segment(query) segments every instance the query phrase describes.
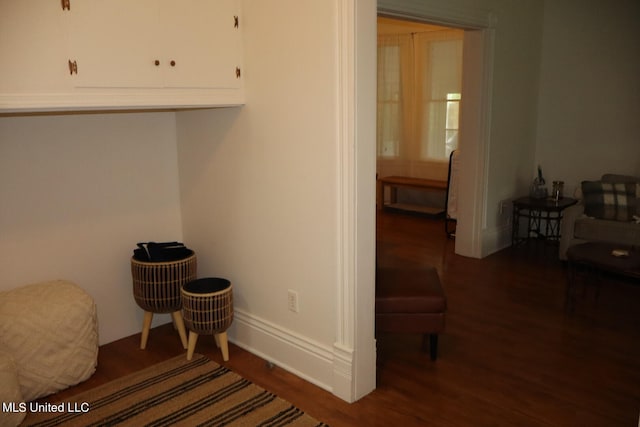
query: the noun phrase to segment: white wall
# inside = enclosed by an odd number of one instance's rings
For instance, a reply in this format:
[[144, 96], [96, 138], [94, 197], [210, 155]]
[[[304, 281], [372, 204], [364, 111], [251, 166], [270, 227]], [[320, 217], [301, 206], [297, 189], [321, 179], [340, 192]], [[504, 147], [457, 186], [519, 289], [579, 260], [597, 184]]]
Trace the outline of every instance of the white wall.
[[[329, 389], [332, 381], [332, 347], [335, 339], [336, 297], [338, 270], [338, 180], [336, 36], [336, 12], [334, 2], [311, 0], [245, 1], [243, 13], [245, 41], [245, 70], [246, 106], [236, 109], [177, 112], [181, 192], [185, 241], [198, 250], [200, 275], [218, 275], [230, 279], [234, 286], [236, 319], [230, 333], [231, 340]], [[290, 288], [299, 294], [299, 314], [287, 309], [287, 293]]]
[[[143, 113], [139, 114], [97, 114], [0, 117], [0, 279], [0, 291], [35, 282], [56, 279], [70, 279], [85, 289], [97, 301], [101, 344], [141, 331], [142, 313], [133, 300], [129, 259], [137, 241], [180, 240], [182, 236], [179, 203], [175, 132], [175, 118], [173, 113]], [[155, 323], [168, 321], [163, 314]]]
[[542, 166], [548, 181], [564, 179], [566, 192], [570, 195], [582, 180], [598, 179], [603, 173], [615, 173], [640, 175], [640, 71], [640, 3], [636, 0], [555, 0], [545, 2], [544, 26], [536, 159]]
[[536, 124], [536, 109], [538, 96], [539, 74], [543, 6], [541, 1], [493, 1], [496, 15], [494, 58], [492, 82], [491, 117], [490, 138], [488, 148], [488, 170], [486, 192], [486, 238], [495, 230], [502, 232], [501, 241], [493, 250], [500, 249], [506, 244], [510, 244], [510, 227], [504, 227], [510, 219], [509, 215], [500, 214], [499, 205], [500, 201], [513, 199], [527, 194], [531, 169], [534, 163]]

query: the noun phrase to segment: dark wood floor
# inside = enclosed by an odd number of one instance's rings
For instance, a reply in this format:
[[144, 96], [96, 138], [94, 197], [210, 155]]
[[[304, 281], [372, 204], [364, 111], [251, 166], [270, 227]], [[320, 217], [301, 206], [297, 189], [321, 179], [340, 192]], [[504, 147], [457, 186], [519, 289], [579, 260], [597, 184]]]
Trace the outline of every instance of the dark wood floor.
[[[263, 360], [231, 344], [228, 368], [288, 400], [311, 415], [334, 426], [636, 426], [640, 413], [640, 286], [613, 279], [606, 281], [597, 298], [589, 291], [577, 303], [575, 313], [567, 316], [564, 311], [565, 267], [557, 260], [556, 247], [539, 242], [505, 250], [481, 260], [465, 258], [454, 254], [454, 241], [446, 239], [443, 222], [407, 215], [384, 213], [378, 217], [378, 255], [380, 265], [433, 265], [438, 269], [448, 298], [447, 327], [440, 339], [439, 359], [431, 362], [427, 353], [420, 351], [421, 338], [413, 335], [387, 335], [378, 337], [383, 351], [377, 390], [355, 403], [349, 404], [277, 367], [269, 368]], [[53, 396], [52, 400], [65, 399], [78, 392], [184, 352], [171, 325], [165, 325], [151, 331], [147, 351], [138, 350], [139, 334], [100, 347], [98, 372], [87, 382]], [[200, 338], [197, 351], [223, 363], [212, 339]]]

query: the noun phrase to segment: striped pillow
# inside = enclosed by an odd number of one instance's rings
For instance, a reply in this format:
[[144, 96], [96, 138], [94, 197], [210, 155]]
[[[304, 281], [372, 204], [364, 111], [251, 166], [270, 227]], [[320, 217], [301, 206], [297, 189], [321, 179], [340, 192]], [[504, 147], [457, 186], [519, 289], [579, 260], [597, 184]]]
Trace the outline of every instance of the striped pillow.
[[624, 221], [629, 221], [635, 213], [636, 203], [636, 184], [634, 183], [591, 181], [583, 181], [581, 186], [584, 199], [585, 214], [589, 216], [601, 219]]

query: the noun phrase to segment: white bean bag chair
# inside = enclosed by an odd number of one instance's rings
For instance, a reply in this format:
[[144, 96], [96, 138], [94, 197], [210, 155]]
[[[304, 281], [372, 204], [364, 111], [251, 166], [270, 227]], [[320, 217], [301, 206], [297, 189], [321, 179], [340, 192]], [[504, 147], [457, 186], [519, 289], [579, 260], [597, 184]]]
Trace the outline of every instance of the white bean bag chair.
[[51, 394], [88, 379], [95, 371], [97, 365], [98, 343], [97, 312], [96, 306], [91, 296], [78, 286], [68, 281], [57, 280], [24, 286], [0, 293], [0, 347], [13, 358], [17, 371], [17, 375], [21, 394], [26, 402]]

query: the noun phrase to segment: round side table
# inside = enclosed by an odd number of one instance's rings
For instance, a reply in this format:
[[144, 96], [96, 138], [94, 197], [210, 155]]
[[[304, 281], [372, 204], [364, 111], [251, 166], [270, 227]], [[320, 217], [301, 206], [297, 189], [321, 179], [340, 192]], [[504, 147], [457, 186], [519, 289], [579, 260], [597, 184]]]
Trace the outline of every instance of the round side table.
[[154, 313], [171, 313], [175, 326], [179, 333], [183, 347], [187, 348], [186, 332], [180, 311], [182, 307], [181, 294], [181, 289], [184, 284], [197, 279], [197, 259], [195, 253], [190, 256], [180, 260], [164, 262], [146, 262], [131, 258], [131, 269], [133, 281], [133, 292], [135, 301], [144, 311], [144, 316], [140, 348], [145, 350]]
[[226, 331], [233, 321], [233, 297], [231, 281], [223, 278], [201, 278], [185, 284], [182, 288], [182, 310], [185, 326], [189, 330], [187, 359], [191, 360], [194, 352], [196, 343], [199, 335], [208, 334], [213, 334], [217, 345], [221, 350], [224, 362], [229, 360], [228, 343]]

